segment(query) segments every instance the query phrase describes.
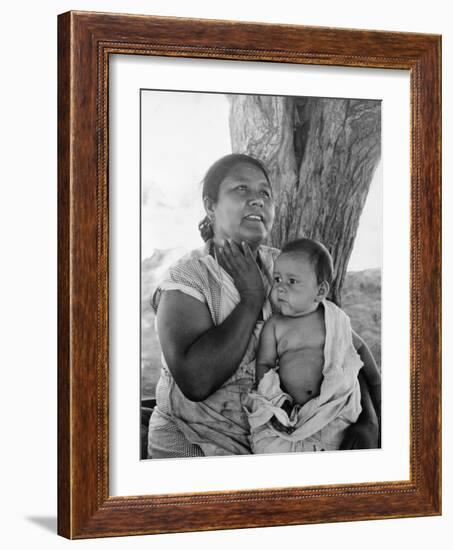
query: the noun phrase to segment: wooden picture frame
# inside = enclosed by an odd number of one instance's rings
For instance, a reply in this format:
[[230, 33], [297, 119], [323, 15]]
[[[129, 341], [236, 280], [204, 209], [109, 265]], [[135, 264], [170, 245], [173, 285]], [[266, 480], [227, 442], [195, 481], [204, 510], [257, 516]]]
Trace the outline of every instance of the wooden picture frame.
[[[434, 515], [441, 514], [441, 309], [441, 70], [441, 38], [434, 35], [325, 28], [80, 12], [60, 14], [58, 24], [58, 254], [59, 260], [58, 297], [58, 533], [69, 538], [81, 538], [252, 527]], [[411, 117], [410, 342], [410, 480], [343, 485], [119, 497], [109, 496], [109, 399], [109, 295], [108, 114], [109, 58], [110, 54], [180, 57], [274, 62], [408, 70], [410, 74]]]

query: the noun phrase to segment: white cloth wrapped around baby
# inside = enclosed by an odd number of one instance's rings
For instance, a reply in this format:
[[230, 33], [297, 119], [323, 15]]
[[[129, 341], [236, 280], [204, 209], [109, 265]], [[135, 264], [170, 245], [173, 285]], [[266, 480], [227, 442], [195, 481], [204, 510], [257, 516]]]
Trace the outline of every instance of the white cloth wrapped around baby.
[[[246, 407], [251, 431], [250, 442], [254, 454], [338, 450], [342, 441], [345, 430], [352, 424], [356, 422], [361, 412], [361, 396], [358, 375], [362, 362], [353, 345], [350, 321], [347, 315], [333, 303], [327, 300], [323, 300], [326, 333], [324, 351], [323, 379], [318, 396], [311, 399], [302, 406], [295, 405], [289, 415], [280, 407], [284, 401], [293, 399], [281, 389], [277, 370], [271, 369], [262, 377], [256, 392], [250, 392]], [[277, 429], [272, 421], [274, 416], [285, 429]]]

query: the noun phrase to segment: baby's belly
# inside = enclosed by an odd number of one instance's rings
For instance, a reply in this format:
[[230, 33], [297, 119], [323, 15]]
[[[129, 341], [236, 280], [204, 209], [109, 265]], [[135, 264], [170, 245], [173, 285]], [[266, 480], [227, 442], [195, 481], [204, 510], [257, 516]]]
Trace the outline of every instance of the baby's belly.
[[308, 349], [308, 350], [287, 351], [280, 359], [279, 364], [279, 371], [280, 381], [282, 389], [292, 397], [298, 404], [303, 405], [312, 398], [319, 395], [321, 385], [323, 377], [322, 373], [324, 361], [323, 351], [319, 350]]

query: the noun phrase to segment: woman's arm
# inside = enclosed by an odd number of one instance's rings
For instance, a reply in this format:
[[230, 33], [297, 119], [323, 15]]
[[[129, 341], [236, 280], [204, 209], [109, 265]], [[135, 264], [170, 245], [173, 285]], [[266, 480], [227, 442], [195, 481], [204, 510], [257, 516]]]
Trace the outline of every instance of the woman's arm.
[[222, 324], [214, 326], [208, 309], [205, 304], [179, 291], [171, 291], [163, 292], [157, 315], [157, 323], [160, 342], [166, 362], [178, 386], [187, 398], [194, 401], [202, 401], [216, 391], [236, 370], [246, 350], [258, 317], [259, 311], [254, 303], [246, 299], [240, 302]]
[[341, 450], [354, 449], [371, 449], [380, 447], [380, 426], [371, 400], [370, 393], [362, 371], [360, 371], [358, 377], [361, 393], [361, 399], [362, 411], [356, 423], [348, 427], [340, 447]]
[[360, 384], [362, 412], [359, 417], [356, 423], [350, 426], [346, 431], [345, 436], [341, 445], [340, 449], [349, 449], [380, 448], [380, 442], [381, 393], [381, 377], [375, 361], [368, 347], [362, 339], [353, 331], [352, 334], [353, 340], [353, 344], [363, 363], [363, 367], [359, 373], [358, 379]]
[[240, 301], [228, 317], [219, 326], [214, 326], [207, 306], [194, 298], [176, 290], [166, 291], [162, 295], [157, 314], [157, 323], [160, 342], [166, 362], [178, 386], [187, 398], [194, 401], [202, 401], [211, 395], [234, 373], [245, 353], [257, 321], [265, 296], [263, 283], [259, 269], [249, 249], [239, 257], [237, 247], [232, 250], [228, 247], [224, 253], [224, 257], [228, 263], [228, 269], [240, 294]]
[[381, 416], [381, 376], [375, 360], [366, 343], [353, 331], [352, 333], [353, 339], [353, 344], [363, 363], [363, 367], [362, 369], [372, 401], [380, 424]]

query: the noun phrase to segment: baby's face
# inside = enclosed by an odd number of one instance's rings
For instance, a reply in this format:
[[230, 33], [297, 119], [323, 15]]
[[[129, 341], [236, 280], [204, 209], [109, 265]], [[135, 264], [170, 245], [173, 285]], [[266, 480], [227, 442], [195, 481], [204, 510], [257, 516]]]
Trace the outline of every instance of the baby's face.
[[275, 263], [273, 276], [274, 280], [271, 297], [273, 302], [277, 305], [282, 315], [294, 317], [305, 315], [316, 310], [321, 299], [319, 293], [319, 286], [315, 271], [313, 267], [304, 254], [296, 253], [282, 253], [277, 259]]

